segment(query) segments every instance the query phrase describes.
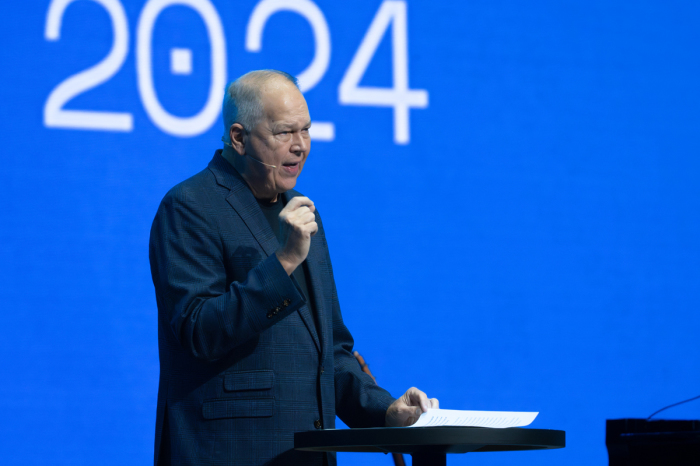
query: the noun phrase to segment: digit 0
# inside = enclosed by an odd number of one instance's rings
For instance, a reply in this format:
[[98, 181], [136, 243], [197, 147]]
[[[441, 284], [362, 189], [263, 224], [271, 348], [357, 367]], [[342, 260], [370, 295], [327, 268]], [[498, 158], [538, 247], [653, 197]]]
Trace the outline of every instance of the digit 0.
[[[149, 0], [143, 8], [137, 27], [137, 47], [136, 51], [138, 83], [138, 89], [145, 109], [154, 124], [168, 134], [183, 137], [196, 136], [208, 130], [218, 117], [226, 83], [226, 47], [222, 23], [216, 10], [209, 0]], [[171, 5], [182, 5], [190, 7], [201, 16], [205, 23], [211, 47], [211, 77], [208, 98], [202, 110], [192, 117], [177, 117], [167, 112], [158, 100], [154, 86], [152, 63], [152, 35], [155, 22], [162, 11]]]

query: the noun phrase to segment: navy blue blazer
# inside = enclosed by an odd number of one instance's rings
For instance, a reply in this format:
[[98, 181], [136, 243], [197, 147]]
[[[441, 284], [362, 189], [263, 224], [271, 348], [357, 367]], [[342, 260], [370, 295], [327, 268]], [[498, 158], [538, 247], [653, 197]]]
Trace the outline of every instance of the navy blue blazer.
[[[274, 253], [280, 246], [250, 189], [240, 175], [217, 151], [206, 169], [171, 189], [162, 201], [152, 225], [149, 253], [158, 309], [160, 373], [156, 421], [155, 464], [192, 465], [254, 465], [323, 464], [324, 453], [293, 451], [293, 432], [334, 427], [336, 413], [350, 427], [384, 426], [386, 409], [395, 399], [363, 373], [352, 354], [353, 340], [341, 316], [325, 235], [318, 210], [315, 217], [320, 229], [312, 239], [307, 261], [310, 288], [317, 310], [316, 317], [294, 279], [288, 276]], [[283, 194], [288, 199], [300, 194], [292, 191]], [[335, 464], [335, 455], [327, 455], [328, 464]]]

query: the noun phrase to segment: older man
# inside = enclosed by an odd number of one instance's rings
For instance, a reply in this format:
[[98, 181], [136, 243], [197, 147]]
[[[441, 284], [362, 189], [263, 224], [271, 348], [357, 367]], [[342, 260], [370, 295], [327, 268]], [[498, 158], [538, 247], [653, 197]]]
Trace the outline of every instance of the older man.
[[336, 412], [350, 427], [396, 426], [412, 424], [420, 413], [438, 404], [413, 387], [396, 400], [363, 373], [352, 354], [353, 339], [342, 321], [323, 226], [313, 202], [293, 190], [310, 150], [309, 130], [311, 123], [307, 105], [292, 76], [275, 70], [250, 72], [228, 86], [223, 108], [225, 129], [224, 149], [217, 151], [206, 169], [168, 191], [159, 208], [151, 230], [150, 259], [159, 313], [159, 347], [161, 368], [157, 410], [155, 464], [237, 465], [336, 464], [334, 455], [293, 451], [293, 432], [334, 427]]

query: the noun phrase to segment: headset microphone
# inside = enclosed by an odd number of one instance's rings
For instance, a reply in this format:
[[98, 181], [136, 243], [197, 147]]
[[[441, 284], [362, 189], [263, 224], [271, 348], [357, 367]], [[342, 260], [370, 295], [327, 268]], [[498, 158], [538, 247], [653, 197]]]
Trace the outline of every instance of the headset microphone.
[[[246, 153], [244, 155], [257, 162], [268, 167], [275, 168], [279, 168], [275, 165], [273, 165], [265, 163], [261, 161], [256, 158], [251, 156]], [[222, 142], [232, 148], [234, 147], [222, 137]]]

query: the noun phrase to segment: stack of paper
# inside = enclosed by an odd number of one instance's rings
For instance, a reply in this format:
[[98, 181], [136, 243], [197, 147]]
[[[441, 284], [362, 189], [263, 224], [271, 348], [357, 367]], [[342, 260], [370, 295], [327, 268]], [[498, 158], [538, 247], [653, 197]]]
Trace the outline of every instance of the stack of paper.
[[520, 412], [486, 411], [454, 410], [438, 409], [430, 409], [421, 415], [417, 422], [410, 427], [453, 426], [464, 426], [498, 428], [521, 427], [531, 424], [539, 412]]

